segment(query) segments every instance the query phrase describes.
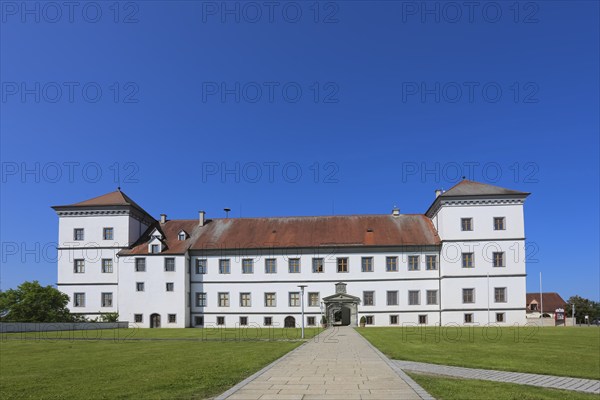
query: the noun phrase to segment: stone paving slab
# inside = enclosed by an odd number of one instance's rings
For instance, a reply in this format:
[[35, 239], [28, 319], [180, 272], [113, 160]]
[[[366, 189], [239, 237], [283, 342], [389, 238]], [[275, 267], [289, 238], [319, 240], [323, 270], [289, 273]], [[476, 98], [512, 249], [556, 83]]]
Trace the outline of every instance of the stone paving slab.
[[546, 388], [562, 389], [595, 394], [600, 394], [600, 380], [596, 380], [577, 378], [546, 375], [526, 373], [511, 372], [440, 365], [427, 363], [395, 360], [393, 362], [400, 368], [404, 370], [469, 379], [487, 380], [492, 381], [528, 385]]
[[217, 399], [241, 400], [296, 399], [302, 400], [317, 399], [321, 400], [384, 399], [409, 400], [432, 399], [430, 395], [368, 342], [351, 327], [331, 328], [297, 348], [221, 395]]

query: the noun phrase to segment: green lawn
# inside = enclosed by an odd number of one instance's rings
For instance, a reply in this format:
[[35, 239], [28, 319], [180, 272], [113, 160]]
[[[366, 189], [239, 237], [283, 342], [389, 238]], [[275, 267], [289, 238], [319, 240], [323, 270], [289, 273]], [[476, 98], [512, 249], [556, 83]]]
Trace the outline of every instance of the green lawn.
[[443, 377], [421, 374], [409, 373], [410, 376], [433, 396], [437, 399], [442, 400], [479, 400], [483, 398], [492, 398], [496, 400], [591, 400], [597, 400], [599, 396], [592, 394], [587, 394], [570, 391], [540, 388], [531, 386], [476, 380], [469, 380]]
[[[31, 340], [19, 340], [20, 334], [3, 335], [0, 344], [0, 392], [3, 398], [107, 398], [204, 398], [218, 394], [300, 345], [302, 340], [291, 340], [301, 335], [293, 329], [261, 329], [259, 340], [248, 340], [247, 336], [251, 335], [256, 338], [258, 330], [247, 332], [246, 340], [238, 340], [241, 334], [234, 329], [227, 329], [227, 340], [220, 340], [218, 333], [196, 329], [134, 329], [101, 331], [101, 337], [108, 340], [36, 340], [34, 334], [26, 334]], [[70, 334], [80, 338], [84, 335], [91, 339], [100, 332], [76, 332]], [[314, 336], [318, 329], [306, 329], [307, 337]], [[129, 339], [153, 339], [180, 339], [178, 340], [130, 340]], [[57, 338], [59, 333], [53, 332], [45, 336]], [[201, 337], [204, 332], [207, 340], [192, 340]], [[110, 340], [116, 336], [119, 340]]]
[[461, 327], [456, 326], [441, 329], [433, 327], [421, 328], [412, 327], [384, 328], [373, 327], [356, 329], [366, 338], [390, 358], [458, 366], [587, 378], [600, 380], [600, 329], [596, 327], [548, 327], [542, 328], [522, 327], [518, 329], [514, 327], [497, 328]]

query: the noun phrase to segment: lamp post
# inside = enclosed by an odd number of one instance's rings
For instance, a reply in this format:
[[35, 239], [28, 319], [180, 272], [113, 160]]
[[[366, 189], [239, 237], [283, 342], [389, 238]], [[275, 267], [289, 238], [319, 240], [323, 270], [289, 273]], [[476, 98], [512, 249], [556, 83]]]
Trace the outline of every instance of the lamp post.
[[302, 339], [306, 338], [305, 337], [305, 333], [304, 329], [305, 325], [304, 308], [304, 290], [307, 285], [298, 285], [298, 286], [301, 290], [301, 313], [302, 317], [301, 332]]

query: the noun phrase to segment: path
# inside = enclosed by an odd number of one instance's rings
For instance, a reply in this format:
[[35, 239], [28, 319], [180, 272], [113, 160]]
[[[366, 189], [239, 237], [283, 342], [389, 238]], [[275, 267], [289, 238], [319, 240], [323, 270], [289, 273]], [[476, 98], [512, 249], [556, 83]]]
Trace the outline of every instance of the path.
[[243, 400], [292, 399], [302, 400], [317, 399], [321, 400], [334, 399], [350, 400], [355, 399], [433, 399], [424, 390], [351, 327], [342, 327], [329, 329], [283, 357], [221, 395], [216, 399]]
[[401, 369], [417, 372], [468, 379], [474, 379], [528, 385], [540, 387], [568, 390], [597, 394], [600, 394], [600, 380], [596, 380], [525, 373], [458, 367], [408, 361], [404, 361], [394, 360], [393, 362]]

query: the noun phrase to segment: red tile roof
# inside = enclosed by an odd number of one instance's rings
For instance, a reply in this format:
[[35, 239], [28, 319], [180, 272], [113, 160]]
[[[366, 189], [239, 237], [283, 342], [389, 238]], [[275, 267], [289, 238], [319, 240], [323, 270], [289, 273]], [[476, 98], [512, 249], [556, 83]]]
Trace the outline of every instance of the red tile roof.
[[508, 189], [488, 184], [473, 181], [466, 179], [464, 179], [451, 188], [440, 195], [440, 197], [467, 196], [504, 195], [529, 195], [530, 193]]
[[[180, 254], [187, 250], [218, 249], [284, 248], [337, 247], [432, 245], [440, 245], [440, 239], [430, 219], [420, 214], [403, 214], [396, 217], [389, 215], [359, 215], [337, 216], [256, 218], [237, 218], [208, 220], [204, 227], [200, 227], [197, 220], [170, 220], [163, 224], [158, 223], [147, 232], [131, 249], [123, 250], [121, 254], [148, 254], [148, 242], [150, 233], [157, 227], [164, 235], [168, 247], [162, 254]], [[191, 236], [187, 240], [179, 241], [177, 235], [183, 229]]]
[[[552, 292], [542, 293], [543, 303], [543, 312], [554, 312], [557, 308], [561, 308], [565, 309], [567, 304], [558, 293]], [[526, 293], [526, 303], [527, 311], [530, 312], [530, 304], [535, 300], [538, 305], [538, 311], [540, 306], [540, 293]]]
[[130, 206], [135, 208], [147, 215], [151, 217], [146, 211], [122, 191], [119, 188], [118, 190], [96, 197], [83, 201], [71, 204], [70, 205], [54, 206], [51, 208], [58, 209], [65, 209], [81, 207], [100, 207], [123, 206]]

